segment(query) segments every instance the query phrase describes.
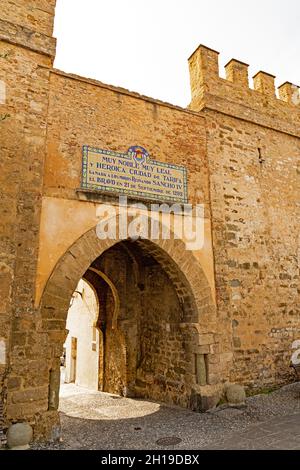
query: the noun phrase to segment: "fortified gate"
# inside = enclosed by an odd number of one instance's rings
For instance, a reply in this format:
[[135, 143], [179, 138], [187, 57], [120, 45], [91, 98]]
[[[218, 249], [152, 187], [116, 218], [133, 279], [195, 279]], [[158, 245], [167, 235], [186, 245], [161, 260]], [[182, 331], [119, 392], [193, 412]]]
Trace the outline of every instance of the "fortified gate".
[[[80, 279], [86, 279], [96, 294], [100, 310], [96, 325], [103, 337], [102, 369], [99, 378], [103, 390], [125, 396], [150, 398], [202, 412], [218, 404], [228, 383], [243, 384], [249, 393], [291, 382], [295, 378], [289, 366], [294, 341], [300, 339], [299, 292], [300, 238], [300, 101], [298, 88], [286, 81], [276, 93], [273, 75], [259, 71], [250, 89], [247, 65], [233, 58], [226, 66], [226, 79], [220, 78], [217, 52], [200, 45], [189, 59], [192, 96], [191, 105], [185, 109], [93, 80], [53, 69], [56, 42], [52, 35], [56, 0], [43, 1], [2, 0], [0, 17], [0, 142], [1, 167], [0, 316], [0, 378], [3, 425], [26, 420], [34, 427], [35, 438], [58, 436], [59, 425], [58, 406], [60, 359], [66, 335], [66, 319], [71, 297]], [[185, 220], [184, 205], [201, 208], [198, 220], [203, 242], [187, 250], [187, 239], [171, 228], [169, 237], [152, 237], [150, 231], [137, 238], [123, 234], [124, 215], [119, 195], [127, 197], [128, 223], [133, 221], [136, 204], [143, 204], [144, 210], [158, 204], [177, 204], [179, 220]], [[110, 210], [114, 212], [115, 236], [103, 239], [97, 230], [101, 213], [109, 226]], [[160, 234], [165, 230], [165, 220], [161, 213], [156, 220]]]

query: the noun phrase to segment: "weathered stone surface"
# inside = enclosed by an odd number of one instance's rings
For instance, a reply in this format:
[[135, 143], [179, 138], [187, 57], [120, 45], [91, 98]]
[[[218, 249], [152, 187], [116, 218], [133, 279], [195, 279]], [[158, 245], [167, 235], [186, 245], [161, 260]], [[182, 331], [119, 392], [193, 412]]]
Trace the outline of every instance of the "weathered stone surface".
[[57, 410], [50, 411], [46, 411], [41, 414], [36, 414], [35, 418], [34, 429], [34, 440], [43, 440], [45, 439], [51, 441], [58, 441], [61, 435], [61, 428], [60, 423], [59, 414]]
[[207, 368], [205, 360], [205, 356], [201, 354], [197, 354], [196, 357], [196, 369], [197, 383], [201, 386], [203, 386], [207, 385]]
[[201, 412], [205, 412], [213, 408], [218, 404], [219, 400], [219, 394], [216, 393], [212, 395], [207, 395], [198, 393], [194, 391], [193, 391], [190, 398], [190, 404], [189, 406], [192, 411]]
[[7, 437], [7, 443], [8, 447], [12, 450], [25, 450], [29, 448], [29, 443], [31, 442], [33, 435], [33, 430], [31, 426], [27, 423], [18, 423], [10, 426], [8, 430]]
[[243, 386], [236, 384], [228, 384], [226, 387], [226, 396], [227, 400], [230, 405], [241, 405], [245, 404], [246, 396], [245, 390]]
[[[299, 209], [296, 204], [299, 199], [299, 184], [297, 170], [299, 166], [299, 133], [300, 114], [298, 89], [287, 84], [280, 95], [285, 100], [276, 99], [274, 91], [274, 78], [261, 73], [256, 81], [256, 90], [251, 90], [246, 79], [247, 67], [234, 59], [228, 65], [228, 81], [220, 78], [218, 64], [218, 53], [201, 45], [190, 58], [192, 90], [191, 109], [204, 113], [207, 120], [208, 142], [207, 153], [210, 170], [212, 218], [214, 233], [215, 276], [218, 304], [218, 313], [222, 327], [222, 353], [233, 352], [233, 359], [223, 371], [223, 378], [258, 389], [261, 384], [283, 383], [292, 379], [289, 368], [291, 343], [300, 337], [299, 312], [299, 289], [299, 252], [298, 243]], [[231, 319], [235, 321], [233, 343], [225, 345], [232, 333], [228, 323]]]
[[[97, 268], [107, 275], [111, 281], [118, 289], [120, 300], [120, 311], [118, 317], [118, 328], [112, 331], [113, 306], [111, 294], [107, 293], [106, 301], [102, 297], [104, 287], [100, 284], [96, 284], [92, 274], [87, 274], [87, 279], [95, 284], [101, 300], [101, 319], [105, 325], [104, 334], [106, 339], [104, 347], [100, 353], [100, 364], [103, 364], [103, 358], [106, 358], [105, 367], [100, 371], [101, 381], [101, 389], [108, 392], [125, 395], [128, 389], [137, 396], [187, 406], [191, 389], [184, 378], [189, 366], [189, 359], [185, 353], [184, 333], [180, 326], [182, 319], [182, 311], [174, 286], [160, 265], [153, 260], [149, 266], [144, 267], [146, 254], [142, 247], [124, 242], [125, 249], [117, 245], [104, 253], [97, 262]], [[135, 270], [135, 265], [128, 254], [130, 252], [140, 264], [139, 275], [144, 283], [141, 291], [136, 289]], [[162, 296], [165, 300], [162, 304], [159, 300]], [[195, 371], [192, 379], [196, 382]], [[198, 373], [205, 374], [205, 369]]]
[[[218, 52], [200, 46], [190, 58], [192, 99], [189, 109], [183, 109], [115, 87], [52, 69], [55, 42], [52, 37], [55, 0], [2, 0], [0, 16], [0, 98], [1, 198], [0, 255], [0, 384], [5, 416], [9, 422], [24, 419], [34, 423], [38, 433], [50, 435], [55, 423], [59, 383], [55, 360], [59, 357], [65, 337], [65, 323], [68, 305], [78, 281], [97, 257], [111, 249], [117, 240], [98, 240], [94, 233], [97, 220], [96, 207], [108, 201], [103, 195], [79, 196], [82, 168], [82, 145], [89, 144], [100, 148], [124, 152], [134, 143], [145, 146], [152, 157], [167, 163], [182, 164], [187, 168], [189, 204], [203, 204], [205, 242], [202, 250], [187, 252], [183, 243], [173, 239], [148, 243], [146, 256], [136, 253], [118, 258], [116, 251], [103, 269], [114, 276], [114, 287], [123, 304], [115, 308], [116, 296], [109, 291], [104, 301], [99, 292], [99, 305], [106, 305], [110, 329], [106, 346], [113, 353], [107, 364], [106, 387], [119, 393], [136, 386], [140, 395], [188, 406], [192, 394], [192, 408], [203, 409], [212, 405], [213, 388], [230, 381], [255, 389], [288, 382], [294, 378], [289, 366], [292, 342], [300, 337], [299, 310], [299, 150], [300, 128], [299, 93], [287, 84], [281, 88], [279, 101], [274, 94], [274, 78], [262, 72], [256, 76], [254, 91], [247, 85], [247, 67], [236, 59], [227, 64], [227, 81], [218, 75]], [[131, 340], [141, 337], [143, 347], [127, 347]], [[198, 366], [198, 384], [195, 355], [207, 355]], [[54, 415], [42, 421], [51, 408]], [[201, 393], [205, 381], [209, 391]], [[99, 381], [106, 374], [99, 371]]]
[[59, 395], [60, 373], [60, 369], [58, 364], [55, 368], [50, 371], [49, 388], [49, 405], [48, 407], [49, 411], [53, 410], [57, 410], [59, 405]]

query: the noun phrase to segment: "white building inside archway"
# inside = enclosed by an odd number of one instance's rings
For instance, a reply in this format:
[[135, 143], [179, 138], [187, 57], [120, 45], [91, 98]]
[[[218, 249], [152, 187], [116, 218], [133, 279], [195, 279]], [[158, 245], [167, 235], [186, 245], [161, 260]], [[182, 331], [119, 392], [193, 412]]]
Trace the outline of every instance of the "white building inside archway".
[[99, 351], [99, 332], [95, 326], [98, 315], [98, 302], [93, 290], [86, 281], [80, 280], [73, 295], [68, 313], [66, 328], [69, 332], [64, 345], [65, 359], [65, 366], [64, 383], [74, 383], [79, 386], [93, 390], [98, 390]]

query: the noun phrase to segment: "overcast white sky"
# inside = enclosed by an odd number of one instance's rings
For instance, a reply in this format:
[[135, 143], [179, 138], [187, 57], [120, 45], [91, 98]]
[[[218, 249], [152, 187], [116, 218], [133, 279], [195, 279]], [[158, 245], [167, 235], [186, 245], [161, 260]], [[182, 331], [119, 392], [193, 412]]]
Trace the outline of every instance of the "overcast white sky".
[[58, 40], [55, 67], [65, 71], [96, 79], [106, 83], [124, 87], [143, 94], [185, 107], [190, 101], [189, 77], [187, 59], [199, 44], [203, 44], [220, 52], [220, 67], [224, 76], [222, 68], [229, 59], [235, 58], [250, 64], [250, 78], [260, 69], [276, 75], [278, 85], [287, 80], [300, 85], [300, 0], [99, 0], [57, 0], [55, 35]]

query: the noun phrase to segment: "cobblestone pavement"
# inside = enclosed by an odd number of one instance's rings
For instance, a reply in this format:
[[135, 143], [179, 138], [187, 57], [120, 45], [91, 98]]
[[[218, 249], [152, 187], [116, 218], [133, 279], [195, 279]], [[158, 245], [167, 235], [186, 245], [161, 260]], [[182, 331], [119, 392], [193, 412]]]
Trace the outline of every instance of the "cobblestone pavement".
[[[207, 413], [201, 414], [171, 406], [154, 403], [150, 401], [125, 398], [99, 392], [92, 392], [73, 385], [62, 385], [60, 404], [63, 440], [60, 444], [44, 445], [34, 445], [35, 449], [53, 448], [58, 449], [162, 449], [300, 449], [300, 383], [295, 383], [275, 392], [248, 398], [246, 407], [242, 409], [220, 407]], [[159, 439], [174, 438], [182, 440], [174, 445], [159, 445]]]

